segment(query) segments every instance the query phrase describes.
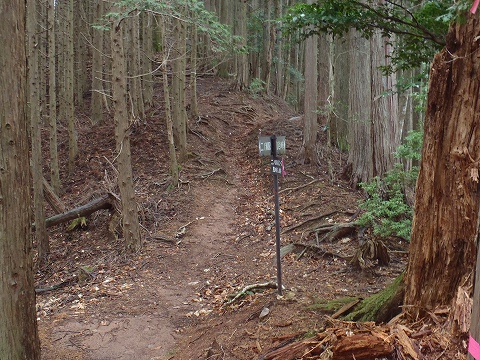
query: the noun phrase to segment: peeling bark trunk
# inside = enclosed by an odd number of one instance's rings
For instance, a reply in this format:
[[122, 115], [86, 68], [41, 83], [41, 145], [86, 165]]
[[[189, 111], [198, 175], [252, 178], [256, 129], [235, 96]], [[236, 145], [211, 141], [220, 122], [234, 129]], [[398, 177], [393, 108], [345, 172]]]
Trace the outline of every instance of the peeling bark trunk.
[[430, 82], [424, 130], [424, 141], [421, 167], [417, 183], [415, 207], [408, 268], [406, 276], [406, 288], [405, 305], [414, 305], [410, 309], [415, 314], [451, 302], [458, 287], [471, 273], [474, 265], [478, 232], [480, 197], [478, 179], [480, 152], [480, 56], [477, 39], [480, 34], [480, 19], [470, 14], [467, 23], [452, 27], [447, 37], [447, 47], [435, 56], [430, 73]]

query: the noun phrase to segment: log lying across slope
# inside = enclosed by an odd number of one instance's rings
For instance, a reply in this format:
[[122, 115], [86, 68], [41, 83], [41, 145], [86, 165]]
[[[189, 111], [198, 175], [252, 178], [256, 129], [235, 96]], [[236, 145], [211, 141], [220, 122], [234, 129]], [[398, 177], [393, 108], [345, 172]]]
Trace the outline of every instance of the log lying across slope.
[[[87, 216], [99, 210], [104, 209], [112, 209], [114, 201], [114, 197], [110, 194], [107, 194], [103, 196], [93, 200], [86, 204], [53, 216], [46, 219], [46, 228], [50, 227], [73, 220], [78, 218]], [[33, 224], [33, 229], [35, 226]]]

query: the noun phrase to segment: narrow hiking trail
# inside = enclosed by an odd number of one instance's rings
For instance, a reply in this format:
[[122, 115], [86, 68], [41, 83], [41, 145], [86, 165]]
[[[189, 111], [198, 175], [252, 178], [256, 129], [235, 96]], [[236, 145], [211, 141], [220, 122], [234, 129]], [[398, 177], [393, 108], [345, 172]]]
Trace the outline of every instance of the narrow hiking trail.
[[[108, 229], [109, 213], [100, 213], [90, 217], [88, 229], [67, 232], [64, 226], [53, 229], [51, 265], [37, 272], [37, 284], [44, 286], [57, 283], [75, 273], [77, 279], [66, 287], [36, 296], [43, 359], [141, 359], [253, 359], [288, 334], [302, 334], [322, 328], [324, 321], [318, 310], [309, 307], [319, 299], [363, 295], [378, 291], [404, 268], [405, 258], [400, 251], [389, 266], [361, 272], [350, 267], [346, 258], [354, 253], [357, 245], [356, 239], [347, 238], [335, 243], [324, 243], [322, 253], [288, 254], [283, 258], [285, 297], [278, 300], [274, 289], [250, 293], [226, 307], [225, 302], [247, 285], [276, 281], [272, 179], [270, 174], [269, 160], [258, 156], [258, 136], [275, 134], [287, 136], [286, 168], [288, 175], [281, 182], [281, 223], [286, 232], [282, 236], [282, 244], [304, 242], [315, 237], [309, 228], [318, 223], [345, 222], [355, 213], [360, 194], [348, 188], [339, 176], [344, 162], [342, 154], [329, 147], [318, 147], [319, 164], [301, 165], [294, 162], [302, 139], [302, 123], [286, 104], [276, 98], [254, 97], [230, 89], [227, 82], [209, 77], [199, 79], [199, 106], [201, 117], [189, 122], [189, 159], [181, 166], [181, 186], [172, 190], [168, 185], [166, 134], [163, 123], [161, 94], [157, 94], [159, 107], [151, 110], [149, 119], [135, 129], [132, 136], [133, 161], [145, 247], [137, 254], [124, 253], [121, 240], [114, 237]], [[77, 174], [68, 181], [64, 202], [74, 205], [111, 187], [109, 162], [113, 155], [112, 128], [108, 123], [92, 130], [87, 118], [82, 120], [79, 134], [82, 156]], [[260, 320], [259, 315], [266, 307], [270, 313]]]
[[[193, 160], [188, 162], [182, 172], [182, 185], [176, 190], [179, 204], [175, 205], [182, 214], [177, 219], [166, 222], [160, 232], [172, 239], [180, 228], [184, 233], [175, 244], [152, 241], [151, 234], [145, 234], [146, 241], [138, 262], [134, 255], [109, 254], [112, 265], [125, 260], [127, 276], [96, 276], [93, 291], [102, 293], [102, 287], [108, 288], [120, 278], [119, 292], [102, 294], [84, 301], [85, 284], [80, 284], [74, 295], [69, 294], [67, 299], [60, 299], [49, 294], [40, 296], [39, 306], [47, 316], [40, 318], [39, 326], [43, 339], [43, 359], [71, 358], [94, 359], [165, 359], [173, 352], [182, 327], [193, 317], [206, 314], [213, 310], [201, 302], [198, 294], [206, 289], [219, 286], [219, 280], [233, 289], [235, 279], [245, 275], [245, 269], [235, 270], [235, 264], [244, 265], [244, 255], [234, 244], [237, 237], [238, 208], [246, 194], [246, 190], [242, 183], [239, 165], [240, 159], [246, 157], [245, 152], [248, 132], [259, 125], [262, 119], [250, 114], [253, 109], [239, 105], [238, 109], [239, 115], [245, 110], [247, 121], [232, 118], [230, 97], [224, 105], [207, 98], [213, 95], [205, 92], [199, 98], [213, 103], [219, 111], [206, 114], [199, 124], [192, 125], [193, 133], [191, 141], [198, 144], [192, 146]], [[60, 303], [61, 312], [55, 308]]]

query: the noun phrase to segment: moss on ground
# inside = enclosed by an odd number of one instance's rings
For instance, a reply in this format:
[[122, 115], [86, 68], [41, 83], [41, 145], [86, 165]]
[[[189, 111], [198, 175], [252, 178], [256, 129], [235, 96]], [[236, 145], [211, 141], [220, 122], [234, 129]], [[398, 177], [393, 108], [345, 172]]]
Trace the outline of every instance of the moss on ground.
[[361, 301], [344, 319], [350, 321], [358, 321], [363, 322], [367, 321], [386, 322], [402, 311], [400, 307], [402, 304], [404, 291], [403, 280], [404, 274], [402, 273], [388, 286], [383, 290]]
[[357, 297], [342, 297], [344, 298], [340, 298], [331, 300], [319, 300], [317, 301], [313, 304], [308, 307], [309, 310], [319, 310], [330, 313], [330, 312], [333, 313], [339, 310], [341, 307], [358, 299]]

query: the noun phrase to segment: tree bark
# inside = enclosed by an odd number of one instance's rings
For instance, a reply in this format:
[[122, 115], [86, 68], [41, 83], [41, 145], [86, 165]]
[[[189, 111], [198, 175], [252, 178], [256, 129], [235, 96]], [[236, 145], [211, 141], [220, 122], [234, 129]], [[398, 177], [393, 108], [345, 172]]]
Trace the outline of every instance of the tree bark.
[[114, 109], [115, 135], [117, 152], [118, 184], [120, 190], [122, 209], [122, 217], [123, 233], [127, 249], [136, 250], [140, 250], [142, 243], [141, 241], [137, 205], [135, 198], [131, 160], [130, 135], [129, 119], [126, 100], [126, 68], [123, 42], [122, 19], [114, 22], [111, 29], [112, 63], [112, 86]]
[[[235, 29], [236, 35], [241, 37], [241, 45], [247, 48], [247, 4], [246, 0], [238, 0], [235, 2], [236, 10], [236, 14]], [[248, 57], [247, 53], [242, 52], [235, 55], [236, 57], [236, 87], [241, 90], [245, 89], [249, 83]]]
[[66, 211], [65, 205], [63, 204], [61, 200], [56, 194], [54, 190], [47, 181], [44, 177], [42, 177], [43, 189], [45, 199], [55, 212], [58, 214]]
[[174, 19], [174, 35], [176, 40], [175, 57], [172, 61], [173, 74], [172, 83], [172, 94], [173, 102], [172, 106], [173, 114], [173, 121], [175, 140], [175, 144], [178, 150], [178, 155], [181, 162], [185, 160], [187, 155], [187, 124], [186, 101], [185, 95], [186, 75], [186, 26], [184, 22], [179, 19]]
[[172, 185], [176, 187], [178, 184], [179, 178], [179, 174], [176, 151], [175, 147], [172, 114], [171, 108], [170, 93], [168, 81], [167, 67], [168, 59], [168, 55], [169, 51], [164, 47], [167, 43], [166, 27], [165, 23], [166, 19], [164, 17], [160, 18], [159, 16], [159, 21], [161, 22], [162, 42], [164, 45], [163, 49], [162, 74], [163, 84], [163, 88], [165, 103], [165, 112], [167, 132], [169, 146], [170, 168], [170, 173], [172, 177]]
[[[93, 123], [97, 124], [103, 122], [103, 58], [103, 42], [104, 32], [103, 30], [94, 28], [92, 31], [93, 44], [92, 55], [92, 78], [91, 101], [91, 115]], [[93, 21], [99, 21], [103, 15], [103, 0], [96, 0], [93, 6]]]
[[348, 110], [349, 132], [349, 143], [348, 174], [354, 186], [359, 182], [367, 181], [373, 177], [372, 161], [373, 157], [373, 147], [371, 144], [372, 139], [371, 98], [372, 100], [370, 45], [369, 41], [363, 38], [359, 32], [351, 29], [350, 36], [350, 66]]
[[[303, 140], [302, 147], [300, 151], [300, 163], [315, 163], [317, 159], [316, 148], [316, 144], [318, 128], [317, 119], [318, 91], [318, 66], [317, 62], [318, 52], [318, 38], [315, 34], [307, 39], [305, 45], [305, 83], [304, 106], [304, 117]], [[306, 3], [312, 4], [314, 0], [310, 0]]]
[[31, 155], [32, 177], [34, 198], [33, 205], [35, 221], [38, 225], [35, 230], [35, 235], [37, 243], [38, 257], [41, 264], [44, 263], [50, 250], [49, 239], [46, 231], [45, 222], [44, 200], [43, 189], [43, 173], [41, 139], [41, 131], [42, 125], [40, 100], [39, 69], [39, 51], [40, 51], [37, 21], [37, 10], [35, 1], [29, 0], [27, 5], [28, 59], [29, 97], [29, 114], [31, 130]]
[[480, 33], [480, 19], [470, 13], [466, 24], [458, 24], [452, 27], [448, 35], [446, 48], [435, 56], [430, 72], [430, 81], [424, 130], [424, 140], [420, 172], [417, 182], [415, 206], [408, 267], [406, 277], [406, 287], [405, 304], [412, 306], [409, 311], [416, 314], [451, 302], [459, 285], [470, 277], [474, 265], [478, 233], [480, 197], [478, 178], [480, 151], [480, 79], [478, 75], [480, 66], [480, 55], [477, 50]]
[[50, 163], [51, 185], [57, 195], [59, 194], [61, 186], [60, 182], [57, 133], [57, 101], [56, 97], [57, 93], [56, 86], [57, 86], [56, 77], [56, 51], [55, 28], [55, 0], [48, 0], [48, 7], [47, 15], [48, 31], [48, 78], [49, 116], [49, 135], [50, 157]]
[[33, 262], [33, 250], [31, 229], [30, 172], [26, 107], [26, 60], [25, 3], [8, 0], [3, 2], [0, 14], [0, 43], [3, 51], [0, 51], [0, 198], [0, 352], [0, 359], [40, 359], [40, 347], [36, 319]]
[[66, 52], [64, 60], [65, 60], [65, 97], [64, 101], [66, 102], [65, 115], [66, 119], [65, 119], [68, 124], [68, 142], [69, 146], [68, 167], [69, 173], [73, 172], [75, 166], [75, 162], [78, 152], [78, 146], [75, 126], [74, 103], [74, 32], [73, 27], [74, 23], [73, 0], [68, 0], [66, 4], [66, 15], [65, 28], [66, 32], [64, 37], [65, 41], [65, 48]]

